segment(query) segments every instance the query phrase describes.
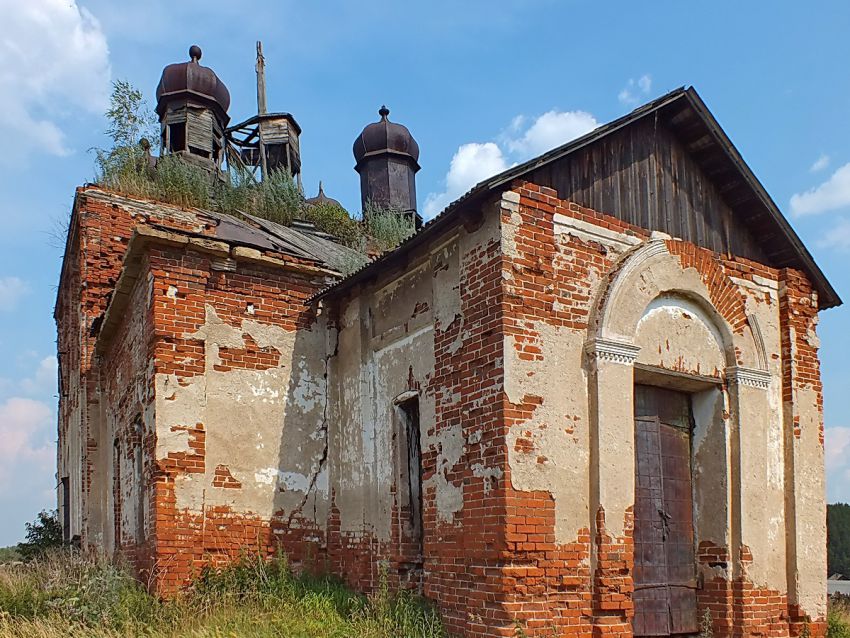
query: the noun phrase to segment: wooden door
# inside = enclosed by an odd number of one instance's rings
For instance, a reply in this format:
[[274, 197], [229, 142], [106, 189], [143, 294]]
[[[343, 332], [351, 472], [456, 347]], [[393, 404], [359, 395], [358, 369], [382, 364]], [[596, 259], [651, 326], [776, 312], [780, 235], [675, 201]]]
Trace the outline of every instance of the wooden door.
[[637, 385], [635, 389], [635, 438], [636, 462], [634, 592], [635, 614], [632, 627], [636, 636], [662, 636], [697, 632], [696, 589], [696, 571], [694, 547], [691, 458], [691, 420], [688, 395], [655, 387]]

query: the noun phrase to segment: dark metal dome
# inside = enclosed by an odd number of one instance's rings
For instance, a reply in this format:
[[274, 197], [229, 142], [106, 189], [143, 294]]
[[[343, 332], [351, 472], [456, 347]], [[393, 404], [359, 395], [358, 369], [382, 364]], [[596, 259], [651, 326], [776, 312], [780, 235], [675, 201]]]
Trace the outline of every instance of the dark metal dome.
[[305, 202], [308, 206], [319, 205], [330, 205], [345, 209], [338, 200], [326, 196], [323, 190], [322, 182], [320, 180], [318, 193], [315, 197], [307, 198]]
[[389, 110], [386, 106], [382, 106], [378, 113], [381, 117], [380, 121], [367, 125], [356, 139], [353, 146], [354, 155], [358, 166], [365, 159], [371, 156], [389, 153], [410, 157], [418, 169], [419, 146], [407, 128], [400, 124], [388, 121]]
[[189, 50], [191, 61], [172, 64], [165, 67], [156, 91], [157, 103], [157, 113], [162, 116], [168, 102], [176, 99], [195, 98], [209, 103], [220, 111], [219, 115], [227, 120], [227, 113], [230, 103], [230, 93], [224, 84], [210, 68], [202, 66], [198, 62], [201, 57], [201, 48], [194, 44]]

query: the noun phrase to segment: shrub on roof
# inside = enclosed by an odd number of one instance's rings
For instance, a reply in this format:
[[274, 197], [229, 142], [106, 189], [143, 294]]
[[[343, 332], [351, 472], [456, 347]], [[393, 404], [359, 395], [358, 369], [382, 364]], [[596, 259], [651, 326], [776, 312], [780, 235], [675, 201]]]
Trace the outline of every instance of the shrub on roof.
[[[204, 208], [235, 215], [246, 213], [289, 226], [296, 218], [311, 222], [321, 231], [333, 236], [341, 243], [366, 255], [390, 251], [415, 232], [413, 220], [399, 211], [384, 209], [367, 202], [362, 221], [352, 218], [344, 208], [328, 203], [307, 205], [301, 191], [286, 171], [273, 171], [258, 183], [247, 170], [233, 168], [224, 175], [212, 173], [176, 155], [168, 155], [152, 159], [148, 139], [158, 139], [156, 119], [146, 106], [141, 93], [124, 80], [114, 82], [109, 111], [105, 114], [109, 124], [107, 132], [113, 143], [109, 149], [95, 149], [96, 174], [95, 181], [106, 188], [123, 194], [151, 199], [186, 207]], [[363, 263], [352, 259], [351, 270], [357, 270]]]

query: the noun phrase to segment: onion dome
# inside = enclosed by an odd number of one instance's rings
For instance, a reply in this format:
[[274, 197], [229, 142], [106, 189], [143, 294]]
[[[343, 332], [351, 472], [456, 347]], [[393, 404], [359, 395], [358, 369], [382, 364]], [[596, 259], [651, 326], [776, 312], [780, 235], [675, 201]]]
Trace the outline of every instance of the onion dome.
[[334, 206], [339, 208], [344, 209], [341, 203], [337, 200], [326, 196], [323, 190], [322, 182], [320, 180], [318, 194], [314, 197], [305, 199], [305, 204], [309, 206], [324, 205]]
[[377, 155], [390, 154], [410, 158], [418, 171], [419, 146], [409, 131], [406, 126], [388, 121], [389, 109], [383, 105], [378, 112], [381, 117], [380, 121], [367, 125], [356, 139], [353, 146], [353, 150], [358, 168], [364, 160]]
[[201, 48], [194, 44], [189, 50], [190, 61], [172, 64], [165, 67], [156, 91], [157, 103], [156, 112], [162, 117], [169, 102], [180, 100], [199, 101], [212, 107], [224, 122], [229, 120], [227, 113], [230, 103], [230, 95], [228, 89], [212, 70], [199, 64], [202, 53]]

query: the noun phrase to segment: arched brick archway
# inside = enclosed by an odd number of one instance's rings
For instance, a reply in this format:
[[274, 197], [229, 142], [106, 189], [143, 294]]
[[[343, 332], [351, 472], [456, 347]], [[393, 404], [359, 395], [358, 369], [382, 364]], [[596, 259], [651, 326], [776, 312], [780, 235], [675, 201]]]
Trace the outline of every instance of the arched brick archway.
[[[605, 612], [613, 591], [632, 591], [635, 478], [634, 386], [637, 379], [634, 363], [640, 359], [638, 377], [646, 367], [677, 375], [671, 385], [698, 391], [701, 413], [694, 432], [702, 444], [715, 447], [710, 475], [696, 467], [700, 447], [694, 447], [694, 492], [698, 505], [709, 508], [714, 525], [696, 523], [696, 551], [726, 555], [726, 560], [705, 561], [726, 566], [707, 575], [728, 583], [741, 576], [739, 562], [727, 558], [742, 553], [743, 527], [757, 523], [741, 511], [741, 478], [753, 472], [751, 461], [741, 453], [740, 424], [755, 414], [770, 412], [766, 391], [772, 379], [764, 367], [764, 347], [754, 319], [747, 316], [743, 299], [716, 263], [700, 263], [701, 269], [679, 251], [668, 248], [678, 242], [655, 238], [624, 254], [598, 299], [586, 342], [591, 423], [591, 509], [596, 513], [592, 565], [594, 575], [594, 603], [599, 613]], [[666, 321], [671, 332], [683, 317], [708, 335], [702, 347], [689, 348], [686, 341], [671, 346], [669, 336], [655, 351], [641, 350], [640, 343], [649, 343], [639, 332], [643, 322], [656, 322], [654, 329], [663, 336]], [[633, 610], [631, 604], [623, 604], [618, 622], [629, 632]], [[663, 346], [681, 349], [673, 365], [663, 359]], [[725, 596], [724, 600], [732, 616], [732, 598]]]

